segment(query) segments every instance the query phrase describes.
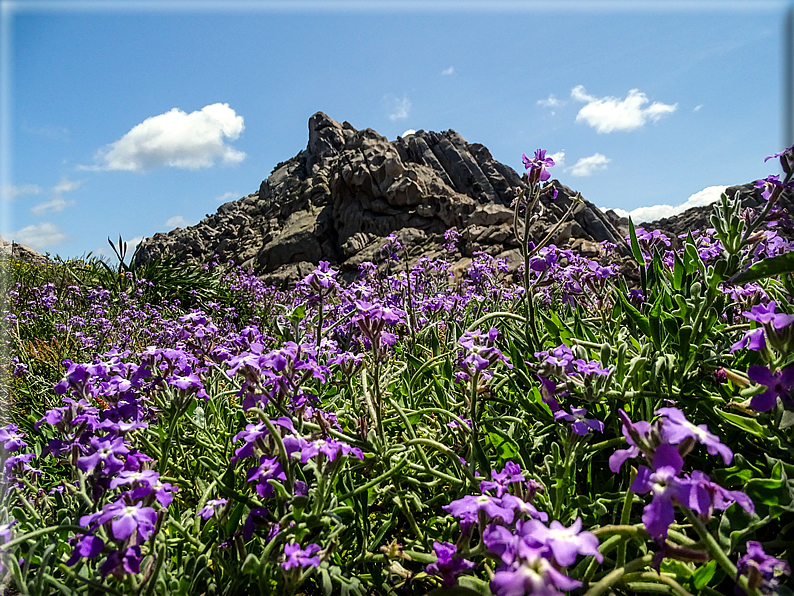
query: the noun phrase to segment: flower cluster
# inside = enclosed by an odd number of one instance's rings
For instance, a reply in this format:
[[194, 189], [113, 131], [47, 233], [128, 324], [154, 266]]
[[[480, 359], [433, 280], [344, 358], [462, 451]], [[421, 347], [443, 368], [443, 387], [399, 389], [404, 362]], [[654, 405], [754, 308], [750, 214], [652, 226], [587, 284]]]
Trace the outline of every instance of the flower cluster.
[[705, 424], [696, 425], [688, 421], [684, 414], [677, 408], [667, 407], [655, 411], [661, 417], [653, 424], [644, 421], [632, 422], [624, 410], [618, 410], [623, 423], [623, 434], [630, 447], [616, 451], [609, 459], [610, 469], [616, 474], [626, 460], [642, 455], [647, 465], [640, 465], [631, 490], [638, 494], [651, 493], [652, 501], [644, 507], [642, 520], [651, 537], [658, 540], [666, 537], [670, 525], [675, 519], [674, 504], [694, 510], [705, 518], [710, 518], [715, 509], [723, 510], [735, 502], [751, 513], [755, 510], [751, 499], [741, 491], [729, 491], [712, 482], [707, 475], [697, 470], [688, 475], [683, 473], [684, 457], [697, 442], [705, 446], [711, 455], [720, 455], [727, 466], [734, 459], [731, 450], [709, 431]]

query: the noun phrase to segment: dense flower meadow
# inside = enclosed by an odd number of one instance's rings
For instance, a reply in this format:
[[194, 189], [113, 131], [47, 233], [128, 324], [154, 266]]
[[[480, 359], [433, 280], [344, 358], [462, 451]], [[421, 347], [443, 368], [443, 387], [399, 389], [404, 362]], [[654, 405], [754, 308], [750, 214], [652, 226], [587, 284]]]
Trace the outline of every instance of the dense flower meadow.
[[383, 244], [383, 264], [363, 263], [357, 280], [347, 282], [325, 261], [287, 293], [265, 286], [251, 273], [232, 266], [159, 263], [136, 269], [126, 265], [121, 241], [118, 269], [94, 260], [32, 264], [4, 261], [4, 381], [10, 401], [0, 428], [1, 471], [0, 580], [7, 594], [492, 594], [496, 596], [575, 594], [789, 594], [794, 526], [794, 371], [793, 246], [779, 232], [791, 224], [776, 204], [794, 173], [794, 147], [777, 154], [785, 174], [757, 182], [767, 202], [761, 211], [742, 210], [738, 196], [715, 204], [711, 227], [677, 238], [631, 226], [627, 239], [641, 283], [630, 285], [618, 266], [616, 246], [603, 243], [600, 258], [588, 259], [567, 250], [528, 236], [554, 165], [541, 149], [524, 159], [527, 187], [515, 202], [515, 230], [525, 261], [516, 273], [490, 255], [476, 252], [464, 275], [453, 276], [450, 261], [462, 242], [461, 232], [449, 229], [442, 241], [451, 259], [409, 258], [395, 233]]

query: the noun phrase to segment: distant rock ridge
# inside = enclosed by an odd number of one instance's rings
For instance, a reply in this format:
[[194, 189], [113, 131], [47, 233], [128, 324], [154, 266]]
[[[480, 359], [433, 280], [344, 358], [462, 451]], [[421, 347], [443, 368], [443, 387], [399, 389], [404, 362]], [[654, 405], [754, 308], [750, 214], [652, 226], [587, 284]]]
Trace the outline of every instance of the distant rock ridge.
[[[206, 264], [217, 255], [219, 262], [231, 261], [253, 271], [264, 280], [284, 288], [308, 274], [320, 260], [330, 261], [348, 280], [356, 276], [360, 263], [379, 260], [384, 237], [396, 232], [413, 261], [424, 255], [450, 257], [456, 269], [467, 266], [476, 250], [506, 258], [513, 269], [523, 260], [513, 233], [513, 200], [526, 186], [526, 176], [495, 160], [484, 145], [467, 142], [457, 131], [429, 132], [421, 130], [391, 142], [370, 128], [358, 130], [347, 122], [341, 124], [319, 111], [308, 120], [308, 146], [296, 156], [277, 165], [256, 192], [223, 205], [196, 225], [154, 235], [142, 242], [135, 257], [137, 264], [168, 256]], [[619, 255], [630, 255], [624, 240], [627, 222], [612, 211], [603, 212], [585, 199], [573, 212], [573, 218], [554, 234], [553, 243], [591, 257], [598, 253], [597, 243], [605, 240], [617, 244]], [[542, 213], [530, 230], [531, 240], [540, 241], [568, 208], [576, 192], [554, 180], [558, 196], [552, 201], [551, 190], [541, 198]], [[454, 226], [463, 235], [456, 254], [445, 253], [441, 246], [444, 231]], [[644, 226], [648, 228], [670, 226], [669, 221], [686, 216], [686, 214]]]
[[[356, 130], [348, 121], [341, 124], [320, 111], [310, 118], [308, 148], [277, 166], [256, 192], [220, 206], [215, 214], [190, 227], [157, 234], [141, 243], [135, 259], [139, 263], [167, 256], [204, 263], [217, 254], [220, 262], [234, 261], [273, 283], [284, 286], [308, 274], [320, 260], [328, 260], [350, 278], [362, 262], [378, 259], [383, 237], [395, 232], [413, 257], [442, 255], [442, 233], [454, 226], [464, 235], [455, 258], [461, 266], [478, 250], [507, 258], [514, 267], [520, 255], [512, 230], [512, 201], [527, 184], [515, 170], [495, 160], [484, 145], [468, 143], [457, 131], [429, 132], [421, 130], [392, 142], [371, 129]], [[620, 219], [612, 213], [612, 219], [586, 200], [556, 236], [555, 241], [594, 252], [596, 242], [606, 240], [621, 245]], [[554, 180], [559, 196], [552, 202], [549, 195], [541, 199], [546, 211], [531, 228], [531, 236], [538, 242], [565, 211], [576, 192]]]

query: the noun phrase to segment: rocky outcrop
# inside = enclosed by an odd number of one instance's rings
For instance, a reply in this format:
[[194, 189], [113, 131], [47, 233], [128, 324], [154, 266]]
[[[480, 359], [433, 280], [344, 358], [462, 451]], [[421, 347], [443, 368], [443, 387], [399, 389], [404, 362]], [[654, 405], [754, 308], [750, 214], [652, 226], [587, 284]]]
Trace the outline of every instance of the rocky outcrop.
[[49, 258], [26, 245], [7, 241], [0, 235], [0, 258], [13, 258], [35, 263], [45, 263], [49, 262]]
[[[714, 212], [714, 205], [709, 205], [689, 209], [682, 213], [672, 217], [639, 224], [643, 228], [650, 230], [658, 229], [668, 235], [677, 248], [679, 244], [679, 236], [692, 232], [712, 228], [711, 217]], [[732, 199], [738, 192], [743, 208], [759, 211], [763, 208], [766, 202], [762, 195], [762, 189], [755, 187], [753, 183], [725, 188], [725, 194]], [[794, 192], [790, 189], [786, 189], [781, 195], [776, 205], [775, 209], [788, 214], [794, 213]], [[787, 214], [779, 225], [775, 229], [779, 234], [794, 241], [794, 230], [790, 222], [784, 221], [788, 218]]]
[[[354, 275], [360, 262], [376, 259], [383, 238], [396, 231], [411, 256], [440, 254], [442, 233], [455, 226], [463, 235], [456, 258], [463, 260], [479, 250], [506, 256], [518, 246], [513, 233], [512, 201], [526, 186], [526, 179], [511, 168], [495, 160], [484, 145], [467, 143], [456, 131], [436, 132], [419, 131], [391, 142], [371, 129], [357, 130], [347, 122], [341, 124], [319, 111], [309, 119], [309, 140], [306, 150], [276, 167], [257, 192], [220, 206], [215, 214], [190, 227], [157, 234], [141, 243], [135, 257], [137, 263], [164, 257], [208, 263], [216, 254], [220, 262], [232, 261], [254, 271], [267, 280], [284, 285], [303, 277], [318, 260], [328, 260], [348, 276]], [[625, 251], [618, 224], [586, 200], [575, 209], [573, 218], [554, 239], [560, 244], [612, 242]], [[551, 201], [551, 188], [541, 201], [542, 211], [529, 233], [538, 242], [565, 212], [575, 192], [554, 180], [557, 197]]]

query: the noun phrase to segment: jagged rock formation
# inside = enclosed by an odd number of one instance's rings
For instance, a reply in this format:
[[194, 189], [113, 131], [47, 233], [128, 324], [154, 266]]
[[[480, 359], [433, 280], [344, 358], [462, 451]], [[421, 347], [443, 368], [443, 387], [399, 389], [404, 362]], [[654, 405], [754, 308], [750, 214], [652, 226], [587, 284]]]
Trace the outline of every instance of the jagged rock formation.
[[[440, 133], [420, 131], [391, 142], [371, 129], [357, 130], [347, 122], [340, 124], [319, 111], [309, 119], [309, 140], [306, 150], [278, 165], [255, 193], [224, 205], [197, 225], [156, 235], [141, 244], [135, 258], [138, 263], [165, 256], [208, 263], [216, 253], [222, 263], [231, 260], [258, 273], [266, 280], [283, 286], [308, 274], [319, 260], [328, 260], [351, 277], [363, 261], [376, 260], [384, 237], [396, 231], [412, 257], [440, 255], [442, 234], [453, 226], [464, 234], [457, 257], [461, 265], [477, 250], [507, 257], [515, 267], [519, 247], [514, 237], [512, 201], [526, 186], [525, 179], [511, 168], [495, 160], [484, 145], [468, 143], [453, 130]], [[561, 229], [554, 240], [560, 245], [568, 245], [585, 253], [598, 249], [594, 243], [607, 240], [624, 248], [616, 217], [610, 218], [586, 200], [574, 211], [574, 218]], [[543, 215], [533, 224], [530, 235], [538, 242], [567, 209], [574, 191], [554, 181], [559, 196], [551, 202], [551, 191], [541, 199]]]
[[26, 245], [7, 241], [0, 235], [0, 258], [13, 258], [36, 263], [47, 263], [49, 259], [37, 251]]

